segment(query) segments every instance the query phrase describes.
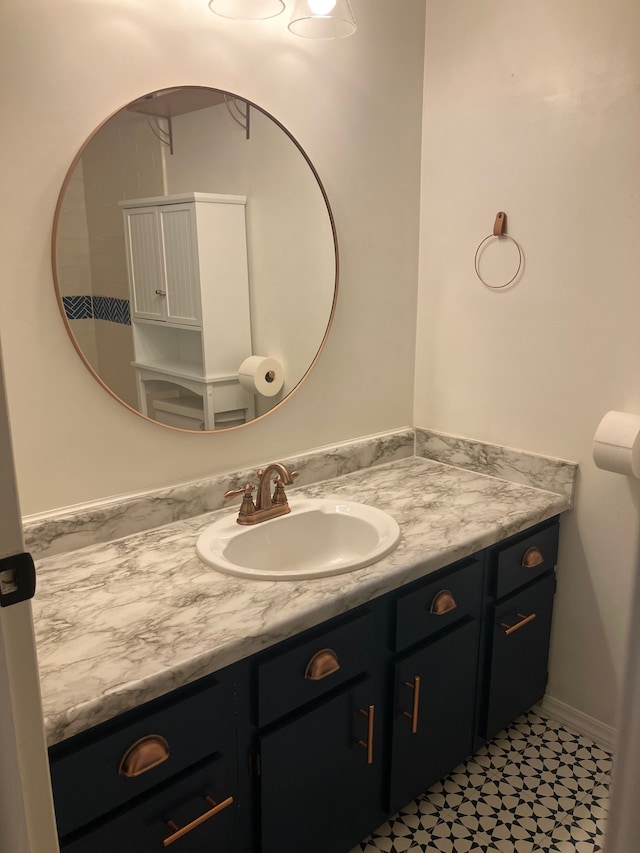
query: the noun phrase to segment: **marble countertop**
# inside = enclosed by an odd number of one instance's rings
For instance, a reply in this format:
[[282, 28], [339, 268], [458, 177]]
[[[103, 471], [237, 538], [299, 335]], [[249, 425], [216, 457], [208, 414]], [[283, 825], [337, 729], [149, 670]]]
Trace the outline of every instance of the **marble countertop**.
[[47, 741], [51, 745], [234, 662], [571, 508], [571, 498], [413, 456], [309, 486], [287, 489], [292, 506], [297, 496], [318, 497], [334, 496], [377, 506], [391, 514], [401, 526], [401, 542], [392, 553], [375, 564], [348, 574], [310, 580], [284, 581], [255, 581], [223, 575], [201, 563], [194, 550], [199, 533], [219, 517], [235, 510], [228, 508], [38, 561], [38, 588], [33, 607]]

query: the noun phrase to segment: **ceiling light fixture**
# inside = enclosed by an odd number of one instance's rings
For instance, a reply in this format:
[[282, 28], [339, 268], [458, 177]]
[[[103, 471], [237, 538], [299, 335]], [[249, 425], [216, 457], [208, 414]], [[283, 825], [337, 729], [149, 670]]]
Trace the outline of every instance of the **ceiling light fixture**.
[[293, 34], [307, 38], [324, 39], [342, 38], [352, 35], [357, 28], [349, 0], [295, 0], [294, 9], [288, 28]]
[[277, 16], [284, 10], [285, 6], [283, 0], [210, 0], [209, 7], [214, 13], [224, 18], [246, 20], [261, 20]]

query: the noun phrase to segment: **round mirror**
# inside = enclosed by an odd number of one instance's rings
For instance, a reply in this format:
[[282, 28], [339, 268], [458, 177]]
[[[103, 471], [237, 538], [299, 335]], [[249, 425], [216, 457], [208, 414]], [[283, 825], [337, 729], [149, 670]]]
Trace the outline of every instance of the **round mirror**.
[[103, 123], [83, 146], [68, 172], [57, 205], [53, 236], [53, 272], [58, 300], [71, 340], [88, 368], [109, 393], [133, 411], [167, 427], [193, 431], [227, 429], [247, 424], [275, 409], [299, 386], [319, 356], [332, 320], [337, 290], [337, 247], [334, 224], [327, 197], [312, 163], [288, 131], [261, 108], [228, 92], [200, 87], [183, 87], [153, 92], [131, 103]]

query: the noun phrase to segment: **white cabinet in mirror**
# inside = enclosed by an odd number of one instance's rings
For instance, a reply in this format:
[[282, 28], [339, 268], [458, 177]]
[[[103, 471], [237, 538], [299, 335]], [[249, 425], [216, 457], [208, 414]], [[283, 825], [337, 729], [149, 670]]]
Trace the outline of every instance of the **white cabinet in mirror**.
[[[55, 288], [65, 325], [83, 362], [110, 394], [136, 413], [168, 427], [197, 431], [227, 429], [245, 424], [274, 410], [300, 385], [318, 357], [331, 325], [337, 290], [337, 246], [334, 223], [327, 197], [311, 161], [285, 128], [256, 105], [221, 91], [196, 86], [154, 92], [126, 106], [98, 128], [78, 153], [63, 184], [55, 216], [53, 246]], [[281, 366], [281, 390], [253, 388], [239, 369], [250, 356], [261, 356]]]

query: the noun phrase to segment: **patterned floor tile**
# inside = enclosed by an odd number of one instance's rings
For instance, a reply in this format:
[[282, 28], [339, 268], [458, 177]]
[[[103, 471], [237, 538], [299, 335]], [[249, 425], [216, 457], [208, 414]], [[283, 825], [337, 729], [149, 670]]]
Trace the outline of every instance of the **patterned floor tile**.
[[610, 754], [585, 738], [572, 733], [532, 712], [523, 716], [427, 792], [408, 805], [351, 853], [523, 853], [600, 853], [604, 839], [612, 758]]

